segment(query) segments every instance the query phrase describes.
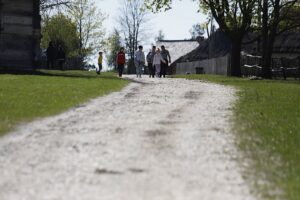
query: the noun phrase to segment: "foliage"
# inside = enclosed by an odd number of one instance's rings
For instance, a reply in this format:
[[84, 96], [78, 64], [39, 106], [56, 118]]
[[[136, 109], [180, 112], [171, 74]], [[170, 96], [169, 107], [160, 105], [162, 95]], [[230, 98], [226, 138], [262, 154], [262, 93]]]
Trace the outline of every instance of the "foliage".
[[[265, 199], [279, 199], [298, 200], [300, 195], [300, 153], [299, 149], [300, 143], [300, 136], [299, 132], [300, 128], [300, 109], [299, 105], [300, 99], [300, 85], [298, 81], [282, 81], [278, 80], [272, 81], [258, 81], [239, 78], [231, 78], [223, 76], [207, 75], [190, 75], [181, 77], [191, 79], [199, 79], [237, 87], [239, 99], [235, 105], [234, 111], [235, 115], [235, 132], [238, 137], [239, 146], [244, 152], [243, 156], [253, 161], [249, 167], [249, 169], [255, 176], [256, 189], [260, 190]], [[284, 192], [283, 196], [277, 192], [278, 188]], [[267, 180], [261, 180], [261, 177], [266, 177]], [[249, 181], [253, 181], [251, 177]]]
[[287, 10], [286, 15], [283, 20], [279, 23], [279, 29], [281, 32], [285, 30], [291, 30], [295, 31], [300, 32], [300, 2], [298, 1], [296, 1], [294, 5], [283, 9], [286, 10]]
[[172, 1], [173, 0], [166, 0], [162, 1], [158, 0], [144, 0], [145, 4], [147, 9], [151, 10], [153, 12], [158, 12], [162, 10], [166, 11], [170, 9], [171, 9]]
[[43, 20], [42, 29], [42, 34], [43, 36], [41, 42], [41, 46], [44, 50], [45, 49], [47, 48], [50, 41], [52, 41], [56, 44], [62, 45], [62, 46], [65, 51], [67, 56], [73, 56], [77, 54], [78, 53], [79, 45], [79, 38], [76, 26], [68, 17], [62, 14], [58, 14], [44, 21]]
[[90, 55], [94, 54], [98, 51], [103, 48], [103, 44], [104, 44], [103, 40], [104, 36], [103, 22], [105, 19], [105, 15], [98, 9], [93, 0], [72, 0], [72, 3], [68, 6], [67, 12], [70, 17], [75, 23], [79, 34], [80, 44], [79, 43], [80, 51], [80, 55], [84, 58]]
[[116, 69], [117, 63], [116, 65], [116, 60], [117, 54], [121, 46], [121, 37], [119, 31], [116, 29], [114, 29], [113, 33], [108, 37], [106, 45], [106, 48], [108, 52], [107, 57], [107, 62], [108, 66], [114, 66], [114, 69]]
[[40, 7], [41, 11], [43, 11], [55, 8], [55, 7], [58, 8], [56, 7], [66, 6], [71, 2], [67, 0], [40, 0]]
[[202, 36], [205, 34], [205, 30], [207, 30], [208, 26], [208, 25], [204, 23], [205, 24], [201, 24], [197, 23], [199, 24], [194, 24], [190, 30], [189, 33], [190, 31], [191, 37], [192, 39], [196, 39], [197, 37]]
[[0, 112], [0, 135], [12, 130], [18, 124], [31, 121], [37, 118], [57, 114], [70, 108], [78, 105], [92, 98], [110, 93], [111, 92], [119, 90], [127, 84], [127, 81], [117, 78], [113, 73], [104, 73], [98, 76], [94, 72], [72, 71], [63, 72], [57, 71], [40, 71], [36, 74], [30, 75], [10, 75], [0, 74], [0, 110], [5, 110], [5, 112]]

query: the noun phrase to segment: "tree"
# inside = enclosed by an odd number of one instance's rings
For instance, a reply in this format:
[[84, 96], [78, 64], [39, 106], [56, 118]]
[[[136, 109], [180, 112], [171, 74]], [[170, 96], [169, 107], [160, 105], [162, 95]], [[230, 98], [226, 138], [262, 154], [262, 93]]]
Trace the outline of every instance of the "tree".
[[162, 30], [160, 30], [159, 29], [158, 34], [155, 38], [155, 42], [156, 41], [164, 40], [165, 36]]
[[[299, 7], [297, 7], [299, 3], [297, 0], [264, 0], [259, 3], [258, 15], [261, 15], [260, 12], [262, 12], [261, 24], [262, 25], [261, 29], [262, 41], [262, 57], [263, 77], [268, 79], [272, 79], [271, 66], [273, 48], [274, 42], [277, 36], [284, 32], [295, 28], [300, 27], [299, 16]], [[298, 20], [296, 19], [298, 15]]]
[[114, 69], [116, 69], [117, 65], [116, 60], [117, 54], [121, 46], [121, 37], [119, 31], [116, 29], [114, 29], [113, 33], [108, 37], [106, 47], [107, 45], [106, 49], [108, 50], [107, 58], [107, 62], [108, 66], [114, 66]]
[[62, 6], [66, 5], [70, 3], [70, 1], [66, 0], [40, 0], [40, 6], [41, 10], [50, 9], [58, 6]]
[[68, 6], [70, 4], [70, 0], [40, 0], [39, 5], [40, 3], [40, 9], [41, 13], [44, 17], [45, 19], [45, 15], [48, 19], [51, 12], [51, 11], [56, 10], [60, 11], [61, 9], [62, 8]]
[[42, 33], [43, 37], [41, 41], [41, 46], [44, 50], [45, 49], [47, 48], [50, 41], [54, 42], [57, 45], [61, 45], [66, 53], [67, 57], [75, 57], [78, 55], [79, 45], [79, 38], [76, 26], [76, 24], [72, 22], [72, 20], [66, 16], [62, 14], [58, 14], [58, 15], [53, 16], [46, 21], [43, 21], [42, 28]]
[[105, 20], [105, 15], [99, 10], [97, 8], [93, 0], [73, 0], [69, 6], [67, 12], [70, 17], [76, 25], [78, 31], [80, 43], [79, 46], [80, 51], [79, 53], [84, 61], [89, 56], [102, 48], [104, 44], [103, 37], [104, 39], [103, 21]]
[[207, 30], [207, 28], [206, 24], [194, 24], [190, 30], [189, 33], [190, 31], [191, 37], [192, 39], [196, 39], [197, 37], [202, 36], [205, 34], [205, 30]]
[[146, 25], [147, 20], [146, 15], [147, 17], [147, 11], [145, 10], [144, 1], [142, 0], [122, 0], [121, 2], [122, 6], [120, 7], [120, 11], [121, 15], [119, 16], [118, 21], [120, 28], [120, 30], [124, 37], [125, 41], [126, 49], [127, 53], [129, 56], [128, 69], [128, 73], [135, 73], [134, 61], [134, 57], [135, 51], [136, 51], [138, 46], [141, 42], [141, 38], [146, 31], [145, 27]]
[[[252, 20], [252, 16], [254, 8], [258, 0], [199, 0], [199, 4], [202, 9], [208, 9], [218, 24], [221, 30], [230, 38], [231, 42], [231, 56], [230, 60], [231, 62], [230, 71], [230, 75], [235, 76], [241, 76], [240, 56], [242, 41], [245, 35], [250, 29]], [[166, 0], [162, 1], [158, 0], [145, 0], [147, 7], [155, 11], [160, 10], [164, 8], [169, 9], [172, 2], [172, 0]]]

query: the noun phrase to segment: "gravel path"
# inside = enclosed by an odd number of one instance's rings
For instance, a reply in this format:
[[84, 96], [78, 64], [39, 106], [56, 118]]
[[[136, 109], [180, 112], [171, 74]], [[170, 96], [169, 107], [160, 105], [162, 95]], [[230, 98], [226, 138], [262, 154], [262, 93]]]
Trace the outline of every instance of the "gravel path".
[[0, 139], [0, 200], [201, 200], [251, 200], [255, 199], [251, 194], [247, 185], [242, 177], [236, 160], [238, 153], [233, 144], [233, 136], [229, 131], [231, 112], [231, 106], [235, 99], [233, 88], [197, 81], [190, 81], [182, 79], [136, 79], [131, 77], [134, 81], [122, 91], [98, 98], [57, 116], [39, 120], [21, 127], [16, 131]]

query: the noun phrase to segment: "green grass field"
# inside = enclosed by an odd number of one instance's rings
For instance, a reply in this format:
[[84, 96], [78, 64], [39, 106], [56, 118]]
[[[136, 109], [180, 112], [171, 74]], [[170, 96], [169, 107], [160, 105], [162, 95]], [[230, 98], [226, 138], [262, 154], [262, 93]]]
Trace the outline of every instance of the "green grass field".
[[[234, 86], [239, 89], [238, 96], [240, 97], [235, 106], [235, 131], [239, 139], [238, 144], [244, 153], [243, 155], [253, 160], [250, 171], [255, 174], [257, 178], [256, 187], [265, 199], [275, 199], [273, 189], [277, 187], [281, 189], [285, 194], [278, 199], [300, 200], [300, 81], [260, 80], [252, 80], [210, 75], [186, 75], [177, 77], [192, 79], [200, 79], [226, 85]], [[272, 185], [266, 184], [262, 184], [258, 181], [260, 177], [265, 175]]]
[[128, 82], [124, 80], [117, 78], [115, 74], [111, 73], [104, 73], [99, 76], [94, 72], [76, 71], [38, 71], [33, 74], [0, 74], [0, 136], [12, 130], [17, 124], [30, 121], [37, 118], [56, 114], [82, 103], [92, 98], [103, 95], [122, 89]]

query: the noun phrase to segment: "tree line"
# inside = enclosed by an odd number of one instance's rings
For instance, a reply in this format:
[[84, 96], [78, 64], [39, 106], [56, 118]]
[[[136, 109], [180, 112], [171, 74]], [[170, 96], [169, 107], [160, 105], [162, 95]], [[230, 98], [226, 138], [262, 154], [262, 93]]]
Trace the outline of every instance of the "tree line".
[[134, 53], [141, 41], [141, 37], [145, 37], [146, 31], [145, 27], [147, 22], [147, 17], [148, 11], [145, 9], [144, 0], [134, 0], [130, 1], [126, 0], [121, 0], [119, 8], [120, 14], [117, 19], [116, 27], [111, 34], [105, 36], [106, 31], [103, 25], [106, 15], [95, 4], [95, 0], [40, 0], [40, 8], [42, 16], [42, 34], [43, 36], [41, 45], [44, 50], [50, 41], [62, 45], [68, 57], [73, 59], [77, 58], [78, 63], [76, 65], [80, 66], [85, 64], [90, 56], [97, 54], [97, 51], [106, 51], [107, 63], [110, 66], [116, 66], [115, 59], [120, 47], [124, 46], [128, 55], [129, 60], [128, 61], [129, 73], [134, 73], [134, 66], [133, 61], [134, 57]]

